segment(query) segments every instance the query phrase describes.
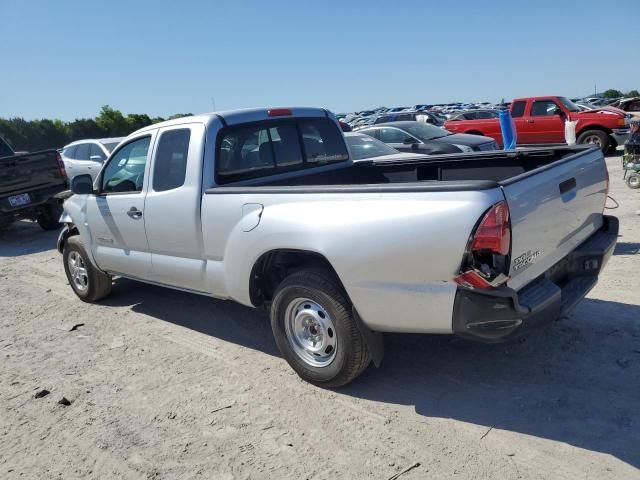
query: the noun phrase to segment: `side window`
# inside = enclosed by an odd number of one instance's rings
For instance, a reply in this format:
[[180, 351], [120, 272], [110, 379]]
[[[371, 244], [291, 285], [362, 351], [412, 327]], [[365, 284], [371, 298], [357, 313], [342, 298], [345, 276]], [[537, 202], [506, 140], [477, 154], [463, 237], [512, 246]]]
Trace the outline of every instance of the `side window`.
[[144, 137], [133, 141], [125, 145], [113, 154], [104, 171], [102, 179], [102, 193], [125, 192], [141, 192], [144, 181], [144, 172], [147, 159], [150, 141], [150, 137]]
[[482, 112], [477, 112], [477, 118], [480, 119], [492, 119], [497, 118], [494, 112], [484, 111], [480, 111]]
[[552, 116], [556, 112], [557, 106], [555, 102], [551, 100], [538, 100], [533, 103], [531, 111], [531, 116]]
[[65, 156], [66, 157], [70, 159], [75, 159], [75, 152], [77, 151], [77, 147], [76, 144], [65, 149], [63, 152]]
[[402, 131], [394, 128], [383, 128], [379, 130], [380, 134], [380, 140], [386, 143], [403, 143], [406, 139], [411, 137]]
[[627, 111], [632, 112], [640, 112], [640, 100], [636, 101], [634, 101], [629, 103], [627, 110]]
[[94, 144], [90, 144], [90, 153], [89, 158], [93, 160], [98, 160], [98, 159], [92, 158], [93, 157], [99, 157], [99, 159], [99, 161], [104, 161], [106, 158], [102, 150], [98, 145]]
[[164, 191], [174, 189], [183, 185], [185, 181], [191, 129], [179, 129], [167, 131], [162, 133], [159, 140], [154, 162], [153, 187], [155, 191]]
[[86, 143], [83, 143], [78, 145], [76, 150], [75, 153], [74, 158], [80, 160], [89, 160], [90, 156], [90, 144]]
[[518, 102], [514, 102], [511, 111], [511, 116], [515, 118], [516, 117], [522, 117], [524, 114], [526, 102], [524, 101], [516, 101]]

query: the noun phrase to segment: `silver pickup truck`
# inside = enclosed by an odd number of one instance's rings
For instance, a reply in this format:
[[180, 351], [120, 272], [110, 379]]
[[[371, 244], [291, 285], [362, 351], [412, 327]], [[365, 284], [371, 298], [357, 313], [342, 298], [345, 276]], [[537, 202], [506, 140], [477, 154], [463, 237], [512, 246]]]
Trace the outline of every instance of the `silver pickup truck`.
[[595, 284], [614, 247], [618, 230], [617, 219], [603, 215], [609, 180], [602, 153], [597, 148], [573, 147], [485, 152], [405, 159], [352, 161], [336, 118], [324, 109], [276, 108], [224, 112], [178, 119], [147, 127], [128, 136], [112, 153], [95, 181], [85, 174], [74, 178], [61, 220], [65, 225], [58, 243], [70, 285], [81, 300], [93, 303], [109, 295], [114, 275], [269, 309], [273, 333], [282, 355], [303, 379], [326, 388], [344, 385], [358, 376], [372, 360], [378, 365], [383, 355], [382, 332], [450, 334], [485, 342], [502, 341], [567, 314]]

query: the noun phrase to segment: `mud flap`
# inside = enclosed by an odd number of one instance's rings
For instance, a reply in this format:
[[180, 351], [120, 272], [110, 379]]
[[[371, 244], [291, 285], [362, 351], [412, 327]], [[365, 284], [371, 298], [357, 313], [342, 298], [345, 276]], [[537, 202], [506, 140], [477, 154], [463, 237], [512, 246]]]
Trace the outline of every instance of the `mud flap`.
[[384, 346], [382, 333], [380, 332], [371, 331], [364, 323], [355, 308], [353, 308], [353, 315], [359, 330], [363, 337], [366, 343], [372, 360], [375, 366], [379, 367], [384, 356]]

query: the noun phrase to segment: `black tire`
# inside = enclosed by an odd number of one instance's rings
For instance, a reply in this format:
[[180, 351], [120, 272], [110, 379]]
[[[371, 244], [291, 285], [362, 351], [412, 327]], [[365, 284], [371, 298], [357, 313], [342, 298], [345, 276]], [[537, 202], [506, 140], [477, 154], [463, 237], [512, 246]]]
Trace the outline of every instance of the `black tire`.
[[37, 222], [41, 228], [47, 231], [61, 229], [61, 224], [59, 223], [59, 219], [62, 213], [62, 207], [59, 203], [55, 202], [51, 202], [43, 206], [43, 210], [37, 218]]
[[[111, 292], [112, 284], [112, 280], [111, 276], [95, 268], [91, 262], [81, 241], [79, 236], [76, 235], [68, 238], [65, 244], [63, 254], [63, 261], [66, 275], [69, 283], [76, 294], [82, 301], [90, 303], [100, 300], [108, 296]], [[86, 279], [86, 289], [79, 288], [72, 274], [69, 258], [74, 254], [82, 259], [82, 265], [86, 272], [84, 276]]]
[[628, 187], [633, 189], [637, 189], [640, 188], [640, 175], [635, 174], [631, 174], [627, 176], [626, 181]]
[[[364, 371], [370, 362], [370, 355], [365, 341], [353, 317], [352, 306], [344, 290], [331, 272], [319, 269], [309, 269], [291, 273], [277, 288], [271, 307], [271, 325], [278, 348], [285, 359], [302, 379], [317, 386], [325, 388], [336, 388], [347, 384], [352, 381]], [[335, 352], [332, 360], [327, 365], [319, 367], [311, 365], [294, 350], [294, 340], [290, 340], [285, 325], [288, 307], [301, 299], [308, 299], [322, 308], [328, 315], [335, 328]]]
[[578, 144], [595, 144], [599, 145], [603, 153], [607, 152], [611, 143], [611, 140], [608, 134], [600, 130], [588, 130], [583, 132], [578, 136], [577, 141]]

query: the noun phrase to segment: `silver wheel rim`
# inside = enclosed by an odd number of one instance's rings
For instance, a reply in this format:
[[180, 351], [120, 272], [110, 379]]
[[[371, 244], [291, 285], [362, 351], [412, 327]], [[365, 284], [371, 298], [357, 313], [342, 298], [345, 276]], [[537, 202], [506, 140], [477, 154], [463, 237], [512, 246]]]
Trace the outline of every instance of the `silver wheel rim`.
[[629, 177], [628, 182], [629, 185], [633, 187], [638, 186], [639, 183], [640, 185], [640, 177], [634, 175], [634, 176]]
[[337, 333], [332, 320], [324, 308], [316, 302], [305, 298], [299, 298], [294, 300], [287, 306], [285, 314], [285, 330], [288, 342], [298, 357], [310, 366], [317, 367], [326, 367], [335, 359], [337, 345]]
[[584, 144], [588, 144], [597, 145], [602, 148], [602, 142], [599, 136], [595, 135], [590, 135], [584, 138]]
[[81, 292], [85, 292], [88, 288], [89, 281], [85, 264], [83, 259], [79, 253], [75, 251], [71, 251], [68, 258], [68, 263], [71, 279], [76, 289]]

